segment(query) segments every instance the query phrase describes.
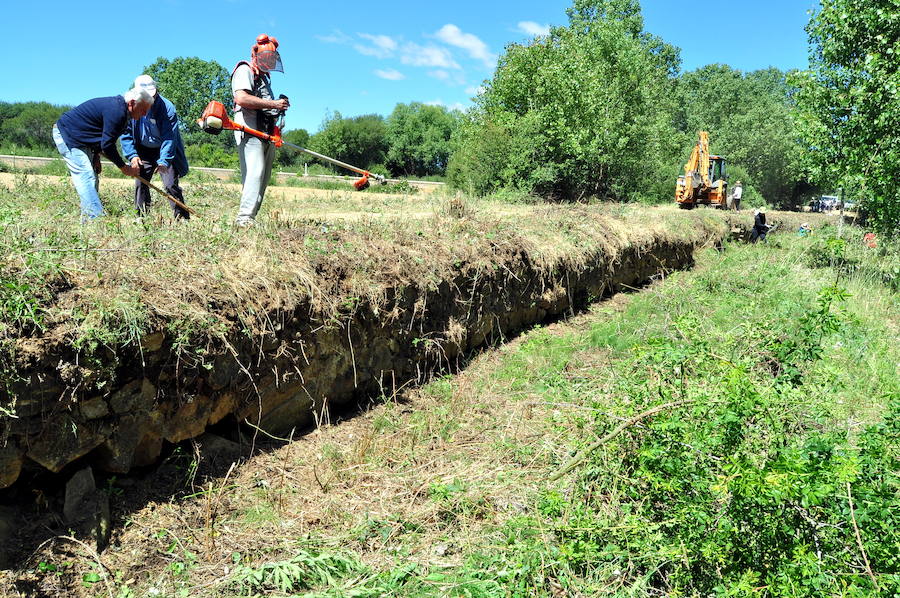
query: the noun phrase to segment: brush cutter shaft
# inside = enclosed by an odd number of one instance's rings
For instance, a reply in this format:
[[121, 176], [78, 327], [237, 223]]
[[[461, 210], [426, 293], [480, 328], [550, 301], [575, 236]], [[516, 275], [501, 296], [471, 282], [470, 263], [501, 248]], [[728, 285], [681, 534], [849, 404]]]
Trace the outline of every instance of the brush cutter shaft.
[[287, 146], [310, 155], [314, 157], [333, 164], [344, 168], [362, 175], [367, 175], [381, 181], [385, 177], [367, 171], [338, 160], [288, 142], [282, 142], [282, 145]]
[[383, 184], [387, 181], [383, 175], [371, 173], [365, 170], [316, 152], [284, 141], [277, 126], [274, 135], [253, 129], [241, 124], [233, 122], [228, 116], [224, 105], [214, 100], [209, 103], [198, 121], [198, 125], [205, 131], [217, 135], [222, 129], [240, 131], [263, 140], [271, 142], [277, 147], [286, 146], [308, 154], [316, 158], [357, 173], [363, 176], [357, 183], [365, 182], [366, 187], [368, 184], [368, 178], [371, 177]]

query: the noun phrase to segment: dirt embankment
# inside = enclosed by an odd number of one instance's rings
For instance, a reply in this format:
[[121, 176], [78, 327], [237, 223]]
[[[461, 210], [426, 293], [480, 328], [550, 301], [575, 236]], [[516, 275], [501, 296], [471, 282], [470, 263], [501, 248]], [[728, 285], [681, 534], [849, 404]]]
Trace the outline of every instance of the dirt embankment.
[[[221, 299], [206, 295], [206, 309], [219, 311], [225, 324], [203, 338], [186, 338], [179, 334], [177, 318], [157, 319], [158, 325], [135, 342], [88, 351], [54, 330], [16, 340], [15, 373], [0, 392], [14, 399], [15, 418], [4, 418], [0, 456], [0, 487], [11, 486], [24, 471], [62, 471], [75, 461], [118, 474], [156, 461], [165, 445], [201, 435], [208, 427], [224, 421], [245, 422], [279, 435], [354, 401], [424, 380], [433, 372], [455, 366], [460, 356], [537, 323], [577, 310], [605, 295], [641, 284], [668, 271], [689, 267], [696, 247], [719, 242], [728, 231], [721, 220], [700, 225], [693, 219], [691, 234], [667, 234], [665, 226], [628, 229], [601, 226], [610, 217], [586, 212], [571, 218], [595, 236], [593, 247], [580, 247], [578, 258], [549, 261], [531, 246], [495, 242], [489, 230], [482, 239], [469, 238], [470, 254], [447, 252], [447, 268], [413, 279], [387, 270], [426, 259], [419, 255], [372, 255], [372, 284], [384, 285], [371, 295], [345, 293], [332, 311], [324, 311], [311, 298], [274, 304], [256, 314], [253, 326]], [[311, 265], [317, 275], [335, 287], [359, 274], [330, 257]], [[578, 243], [588, 243], [573, 226], [567, 234]], [[290, 231], [283, 231], [280, 243], [286, 247]], [[477, 267], [473, 262], [479, 252], [485, 255]], [[299, 243], [311, 245], [308, 236]]]

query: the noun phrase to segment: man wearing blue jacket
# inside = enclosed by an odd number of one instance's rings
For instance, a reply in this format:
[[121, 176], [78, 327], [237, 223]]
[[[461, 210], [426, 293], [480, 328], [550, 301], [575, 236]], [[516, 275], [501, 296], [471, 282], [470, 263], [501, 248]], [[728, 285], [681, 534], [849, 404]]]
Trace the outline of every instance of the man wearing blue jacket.
[[[122, 149], [131, 166], [140, 169], [140, 178], [149, 181], [153, 175], [154, 171], [159, 173], [167, 193], [184, 203], [183, 192], [179, 185], [179, 178], [185, 176], [189, 169], [178, 125], [178, 119], [174, 105], [170, 101], [159, 94], [154, 80], [148, 75], [140, 75], [134, 81], [135, 88], [147, 91], [154, 99], [148, 114], [139, 120], [130, 122], [121, 138]], [[148, 186], [139, 180], [135, 180], [135, 206], [139, 215], [144, 215], [149, 211], [151, 200]], [[175, 219], [190, 219], [189, 213], [183, 208], [169, 200]]]
[[138, 88], [130, 90], [123, 95], [91, 99], [64, 113], [54, 125], [52, 131], [54, 141], [68, 168], [80, 200], [83, 221], [103, 215], [104, 211], [99, 198], [99, 181], [98, 176], [100, 171], [99, 154], [103, 154], [118, 167], [123, 174], [133, 177], [139, 175], [139, 169], [125, 163], [116, 146], [117, 139], [123, 134], [130, 119], [138, 120], [146, 114], [153, 102], [153, 98], [144, 90]]

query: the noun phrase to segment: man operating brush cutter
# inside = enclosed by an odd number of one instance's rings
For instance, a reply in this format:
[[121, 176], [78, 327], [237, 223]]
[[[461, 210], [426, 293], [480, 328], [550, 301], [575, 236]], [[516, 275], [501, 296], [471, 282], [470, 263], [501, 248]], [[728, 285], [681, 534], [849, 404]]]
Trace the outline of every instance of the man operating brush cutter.
[[362, 179], [354, 183], [357, 189], [366, 188], [370, 176], [384, 183], [384, 178], [304, 148], [283, 141], [281, 131], [284, 115], [290, 104], [288, 98], [282, 95], [275, 99], [270, 84], [270, 71], [283, 72], [277, 39], [262, 33], [251, 48], [251, 60], [238, 62], [232, 74], [232, 88], [235, 105], [234, 122], [228, 118], [225, 108], [221, 103], [213, 101], [208, 104], [198, 123], [207, 133], [218, 134], [224, 129], [235, 131], [235, 137], [239, 152], [242, 182], [242, 193], [240, 206], [236, 221], [237, 226], [251, 226], [261, 206], [271, 172], [276, 148], [285, 145], [363, 175]]
[[207, 133], [217, 135], [223, 130], [232, 130], [241, 132], [269, 142], [275, 147], [289, 147], [307, 154], [331, 164], [344, 168], [361, 175], [361, 179], [354, 181], [353, 185], [358, 190], [364, 190], [369, 186], [370, 178], [375, 180], [382, 184], [386, 184], [385, 176], [368, 171], [300, 146], [284, 141], [281, 135], [281, 125], [277, 123], [272, 134], [268, 134], [248, 127], [230, 120], [224, 105], [216, 101], [211, 101], [206, 107], [201, 117], [197, 121], [198, 125]]
[[[267, 134], [273, 134], [275, 130], [275, 119], [289, 108], [290, 104], [286, 96], [274, 99], [269, 75], [273, 71], [283, 72], [277, 39], [262, 33], [251, 48], [251, 61], [240, 61], [234, 68], [231, 79], [233, 96], [235, 104], [235, 122]], [[242, 129], [235, 129], [235, 138], [239, 152], [242, 183], [242, 194], [236, 224], [243, 227], [252, 225], [262, 203], [271, 173], [275, 151], [274, 147], [260, 138], [246, 134]]]

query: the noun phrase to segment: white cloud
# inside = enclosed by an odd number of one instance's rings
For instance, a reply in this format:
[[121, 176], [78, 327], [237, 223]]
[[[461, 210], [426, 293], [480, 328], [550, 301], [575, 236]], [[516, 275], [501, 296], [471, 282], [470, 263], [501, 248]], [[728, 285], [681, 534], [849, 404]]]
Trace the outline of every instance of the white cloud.
[[476, 36], [472, 34], [462, 32], [459, 27], [453, 24], [446, 24], [441, 29], [436, 32], [435, 36], [440, 40], [450, 45], [464, 49], [471, 57], [482, 61], [486, 67], [491, 68], [496, 65], [497, 55], [491, 52], [486, 44]]
[[406, 78], [402, 73], [394, 69], [380, 70], [382, 69], [376, 69], [374, 72], [377, 76], [383, 79], [394, 81], [402, 80]]
[[517, 30], [522, 33], [532, 36], [545, 36], [549, 34], [550, 30], [550, 24], [541, 25], [532, 21], [522, 21], [517, 24]]
[[381, 59], [391, 57], [394, 51], [397, 47], [397, 42], [391, 37], [384, 35], [377, 35], [362, 33], [358, 33], [358, 36], [371, 42], [371, 45], [358, 44], [354, 44], [354, 48], [362, 54], [376, 57]]
[[443, 106], [449, 110], [453, 110], [464, 111], [465, 107], [462, 103], [456, 102], [452, 104], [448, 104], [442, 100], [438, 99], [439, 100], [434, 100], [425, 102], [426, 105], [439, 106]]
[[459, 70], [448, 71], [443, 69], [437, 69], [427, 72], [428, 76], [434, 78], [452, 86], [463, 86], [467, 84], [466, 78], [463, 72]]
[[411, 42], [404, 45], [401, 51], [401, 63], [413, 66], [419, 66], [443, 68], [461, 69], [460, 65], [455, 62], [447, 49], [432, 45], [428, 46], [421, 46]]
[[465, 93], [470, 96], [475, 96], [479, 95], [485, 91], [485, 88], [482, 86], [470, 86], [465, 89]]
[[343, 44], [347, 43], [353, 39], [346, 34], [339, 30], [335, 29], [332, 33], [326, 36], [316, 36], [317, 39], [326, 43], [330, 43]]

